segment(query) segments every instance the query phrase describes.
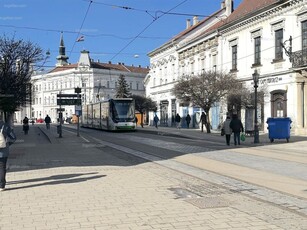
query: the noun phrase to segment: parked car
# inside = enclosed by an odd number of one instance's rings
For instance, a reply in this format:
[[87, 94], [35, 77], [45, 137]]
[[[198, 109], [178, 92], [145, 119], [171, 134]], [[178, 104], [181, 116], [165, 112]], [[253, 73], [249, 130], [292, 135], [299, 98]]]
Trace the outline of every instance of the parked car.
[[38, 123], [44, 123], [44, 119], [40, 118], [35, 121]]

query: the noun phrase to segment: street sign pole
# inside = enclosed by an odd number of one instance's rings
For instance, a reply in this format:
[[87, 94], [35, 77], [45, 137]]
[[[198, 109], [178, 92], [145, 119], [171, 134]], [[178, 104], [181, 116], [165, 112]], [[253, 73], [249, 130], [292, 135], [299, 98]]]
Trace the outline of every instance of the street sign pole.
[[[81, 100], [80, 96], [81, 90], [80, 88], [75, 88], [75, 94], [57, 94], [57, 103], [60, 107], [60, 112], [62, 109], [61, 105], [76, 105], [74, 106], [80, 105], [81, 107]], [[61, 111], [59, 114], [59, 120], [60, 124], [58, 126], [58, 130], [59, 136], [61, 139], [62, 135], [62, 120], [63, 116]], [[78, 121], [77, 132], [77, 136], [79, 136], [79, 115], [77, 115]]]
[[[80, 118], [80, 113], [78, 113], [77, 116], [77, 137], [81, 136], [80, 135], [80, 120], [79, 116]], [[80, 98], [81, 88], [77, 87], [76, 89], [75, 87], [75, 92], [77, 95], [77, 99], [78, 99]], [[81, 98], [80, 101], [81, 102]], [[79, 104], [81, 105], [81, 103]]]
[[60, 105], [59, 120], [60, 124], [59, 125], [59, 138], [62, 138], [62, 119], [63, 115], [62, 111], [61, 102]]

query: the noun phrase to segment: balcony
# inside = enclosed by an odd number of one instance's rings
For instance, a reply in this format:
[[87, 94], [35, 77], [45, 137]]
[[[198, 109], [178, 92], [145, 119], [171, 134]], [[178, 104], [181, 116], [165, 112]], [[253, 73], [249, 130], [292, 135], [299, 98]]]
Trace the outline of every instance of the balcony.
[[298, 68], [307, 67], [307, 49], [302, 49], [304, 50], [297, 51], [292, 53], [292, 67], [294, 68]]

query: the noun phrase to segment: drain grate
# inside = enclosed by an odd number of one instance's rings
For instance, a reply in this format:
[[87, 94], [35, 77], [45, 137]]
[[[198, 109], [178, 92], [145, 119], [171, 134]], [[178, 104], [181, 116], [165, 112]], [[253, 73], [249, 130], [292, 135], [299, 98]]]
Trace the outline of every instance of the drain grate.
[[221, 197], [204, 197], [200, 198], [186, 199], [185, 201], [197, 207], [202, 209], [209, 208], [214, 208], [227, 207], [230, 205], [229, 201], [226, 200]]

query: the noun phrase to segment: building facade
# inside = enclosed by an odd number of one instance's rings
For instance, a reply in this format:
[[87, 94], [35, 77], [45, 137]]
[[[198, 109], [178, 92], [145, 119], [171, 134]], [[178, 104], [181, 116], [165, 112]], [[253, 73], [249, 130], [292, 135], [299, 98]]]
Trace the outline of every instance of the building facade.
[[[187, 106], [183, 106], [181, 102], [172, 95], [171, 91], [179, 78], [184, 75], [196, 75], [205, 70], [216, 68], [217, 63], [218, 45], [218, 35], [217, 30], [211, 29], [216, 25], [220, 24], [223, 19], [230, 15], [233, 9], [233, 4], [232, 0], [227, 0], [222, 2], [220, 9], [201, 21], [195, 16], [192, 21], [187, 20], [186, 29], [182, 32], [160, 47], [147, 54], [150, 58], [150, 71], [145, 80], [146, 91], [146, 95], [151, 97], [158, 105], [158, 115], [160, 119], [160, 125], [165, 126], [175, 126], [174, 118], [178, 112], [184, 120], [187, 114], [194, 115], [191, 123], [192, 127], [197, 127], [199, 122], [200, 108], [196, 108]], [[154, 114], [150, 114], [150, 120], [152, 121]]]
[[[257, 119], [260, 130], [267, 132], [266, 120], [270, 117], [290, 117], [292, 121], [292, 131], [297, 134], [307, 134], [307, 76], [306, 72], [307, 66], [306, 56], [307, 52], [307, 15], [306, 0], [243, 0], [239, 6], [222, 20], [214, 24], [201, 35], [189, 43], [190, 47], [184, 52], [188, 46], [173, 48], [172, 56], [179, 57], [176, 61], [178, 68], [182, 67], [178, 74], [174, 74], [177, 78], [185, 74], [193, 74], [205, 69], [209, 69], [215, 67], [217, 71], [224, 71], [234, 75], [253, 93], [254, 87], [253, 74], [257, 72], [259, 76], [259, 89], [264, 93], [260, 95], [261, 99], [257, 106]], [[224, 103], [213, 108], [210, 115], [213, 126], [223, 120], [227, 111], [232, 110]], [[254, 129], [254, 108], [241, 108], [240, 116], [247, 129]], [[163, 54], [167, 54], [165, 50], [160, 54], [160, 58], [149, 53], [151, 65], [161, 62]], [[146, 92], [151, 91], [154, 95], [158, 90], [154, 91], [154, 85], [152, 81], [146, 83]], [[150, 72], [150, 80], [160, 76], [153, 72], [154, 68]], [[176, 110], [183, 110], [180, 104], [176, 104]], [[193, 108], [188, 108], [190, 115], [194, 113]], [[225, 6], [233, 3], [223, 0]], [[169, 95], [168, 100], [177, 100]], [[206, 47], [199, 50], [197, 45]], [[198, 33], [194, 30], [189, 33]], [[164, 87], [157, 87], [161, 90]], [[200, 60], [204, 60], [203, 65]]]
[[[306, 0], [300, 0], [280, 1], [274, 0], [253, 2], [255, 1], [245, 0], [227, 19], [227, 21], [219, 29], [221, 35], [219, 42], [223, 53], [220, 57], [221, 68], [234, 74], [248, 87], [253, 91], [254, 82], [252, 76], [256, 70], [259, 74], [259, 81], [258, 85], [264, 89], [263, 102], [257, 104], [258, 123], [261, 130], [266, 131], [266, 121], [268, 117], [290, 117], [292, 121], [292, 130], [297, 134], [307, 134], [307, 85], [306, 87], [307, 77], [306, 73], [307, 65], [306, 59], [307, 41], [307, 15]], [[251, 115], [254, 111], [245, 110], [245, 121], [246, 125], [251, 124], [250, 119]]]
[[[31, 79], [33, 88], [32, 97], [32, 103], [26, 107], [17, 112], [16, 116], [21, 120], [25, 116], [38, 119], [44, 119], [47, 114], [51, 117], [52, 122], [57, 122], [59, 114], [59, 106], [57, 102], [57, 94], [75, 94], [75, 89], [80, 87], [82, 104], [86, 104], [93, 103], [112, 98], [116, 92], [117, 82], [120, 75], [124, 75], [125, 79], [129, 86], [131, 94], [140, 95], [145, 95], [144, 78], [150, 69], [139, 66], [128, 66], [123, 63], [119, 63], [115, 64], [110, 62], [106, 63], [102, 63], [98, 61], [94, 61], [90, 58], [89, 51], [82, 50], [80, 56], [78, 63], [74, 64], [67, 63], [68, 58], [65, 54], [65, 49], [62, 36], [60, 46], [56, 67], [47, 73], [33, 75]], [[63, 118], [71, 118], [76, 112], [74, 105], [61, 105], [61, 109], [63, 114]]]

